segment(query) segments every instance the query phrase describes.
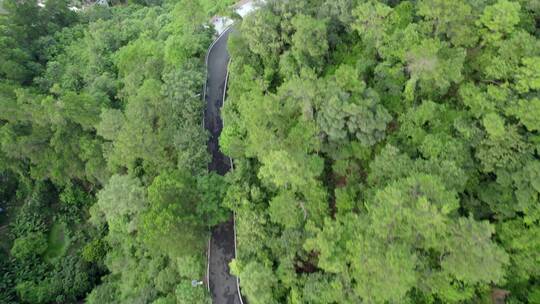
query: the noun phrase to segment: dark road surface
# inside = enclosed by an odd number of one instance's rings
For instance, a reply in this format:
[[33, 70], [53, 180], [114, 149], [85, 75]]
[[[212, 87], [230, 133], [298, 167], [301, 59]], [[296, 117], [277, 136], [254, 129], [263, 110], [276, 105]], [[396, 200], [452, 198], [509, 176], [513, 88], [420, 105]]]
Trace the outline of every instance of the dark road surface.
[[[212, 156], [212, 160], [209, 166], [209, 171], [214, 171], [223, 176], [230, 168], [230, 159], [220, 152], [218, 141], [223, 125], [220, 115], [220, 109], [222, 105], [225, 91], [225, 82], [227, 74], [227, 68], [229, 57], [227, 50], [227, 42], [229, 31], [226, 31], [217, 41], [211, 49], [208, 55], [206, 97], [206, 107], [204, 120], [206, 128], [211, 134], [208, 144], [208, 149]], [[231, 220], [218, 226], [213, 230], [210, 247], [209, 276], [209, 285], [212, 296], [212, 302], [215, 304], [241, 304], [238, 291], [236, 278], [230, 274], [228, 264], [234, 257], [234, 228], [232, 218]]]
[[209, 166], [209, 171], [214, 171], [221, 175], [223, 175], [229, 171], [230, 167], [230, 163], [229, 158], [223, 155], [219, 150], [218, 140], [222, 129], [222, 121], [220, 115], [220, 109], [222, 105], [225, 86], [225, 81], [227, 74], [227, 67], [229, 59], [229, 55], [227, 51], [227, 43], [229, 31], [226, 31], [216, 42], [208, 54], [208, 63], [206, 95], [205, 126], [211, 135], [208, 145], [208, 149], [212, 156], [212, 161]]

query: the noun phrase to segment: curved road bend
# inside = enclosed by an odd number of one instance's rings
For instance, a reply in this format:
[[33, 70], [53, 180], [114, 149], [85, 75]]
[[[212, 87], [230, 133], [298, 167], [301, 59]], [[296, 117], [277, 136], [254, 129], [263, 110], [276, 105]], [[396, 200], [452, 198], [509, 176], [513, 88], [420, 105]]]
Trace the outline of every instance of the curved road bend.
[[[210, 132], [210, 139], [208, 143], [208, 150], [212, 156], [212, 160], [209, 166], [209, 170], [217, 173], [223, 175], [229, 171], [230, 167], [230, 159], [220, 152], [218, 141], [223, 125], [220, 115], [220, 109], [222, 106], [225, 89], [225, 81], [227, 74], [227, 67], [229, 59], [229, 55], [227, 51], [227, 42], [229, 34], [229, 29], [218, 38], [213, 47], [209, 50], [207, 66], [206, 106], [204, 121], [206, 129]], [[234, 228], [232, 219], [227, 222], [220, 225], [215, 228], [212, 233], [210, 248], [209, 269], [209, 282], [213, 304], [242, 304], [239, 297], [236, 278], [230, 274], [228, 264], [234, 257]]]

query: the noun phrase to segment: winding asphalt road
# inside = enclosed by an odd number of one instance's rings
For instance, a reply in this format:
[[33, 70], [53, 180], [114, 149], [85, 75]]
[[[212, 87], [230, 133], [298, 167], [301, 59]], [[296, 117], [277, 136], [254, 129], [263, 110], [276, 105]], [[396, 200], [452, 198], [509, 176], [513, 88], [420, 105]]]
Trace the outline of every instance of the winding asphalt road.
[[[227, 49], [227, 42], [229, 34], [229, 29], [218, 38], [208, 52], [207, 67], [207, 79], [205, 96], [206, 100], [206, 107], [204, 120], [206, 129], [210, 132], [210, 139], [208, 143], [208, 150], [212, 156], [212, 160], [209, 166], [209, 170], [217, 173], [223, 175], [230, 170], [230, 159], [220, 152], [218, 141], [223, 125], [220, 115], [220, 109], [223, 105], [223, 99], [226, 87], [227, 69], [229, 59], [229, 55]], [[213, 230], [210, 245], [209, 270], [209, 285], [212, 296], [212, 302], [215, 304], [242, 304], [238, 292], [237, 279], [230, 274], [228, 263], [235, 257], [234, 224], [232, 219], [218, 226]]]

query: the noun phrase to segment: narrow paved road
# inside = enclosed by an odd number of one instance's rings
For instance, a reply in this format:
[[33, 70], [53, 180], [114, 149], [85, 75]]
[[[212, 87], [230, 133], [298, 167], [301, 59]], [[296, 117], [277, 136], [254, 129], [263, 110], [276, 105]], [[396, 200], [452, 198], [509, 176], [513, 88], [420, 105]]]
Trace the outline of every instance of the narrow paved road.
[[[225, 91], [225, 81], [227, 74], [227, 67], [229, 59], [229, 55], [227, 51], [227, 42], [230, 31], [226, 31], [216, 42], [209, 52], [207, 65], [208, 71], [206, 94], [205, 126], [211, 135], [208, 145], [208, 149], [212, 156], [212, 160], [209, 166], [209, 171], [214, 171], [222, 175], [229, 171], [230, 167], [230, 159], [220, 152], [218, 141], [223, 125], [220, 115], [220, 109], [223, 104], [223, 98]], [[213, 230], [210, 247], [209, 276], [209, 283], [212, 296], [212, 300], [214, 304], [241, 304], [238, 292], [236, 278], [230, 274], [228, 264], [234, 257], [234, 230], [232, 218], [231, 220], [218, 226]]]

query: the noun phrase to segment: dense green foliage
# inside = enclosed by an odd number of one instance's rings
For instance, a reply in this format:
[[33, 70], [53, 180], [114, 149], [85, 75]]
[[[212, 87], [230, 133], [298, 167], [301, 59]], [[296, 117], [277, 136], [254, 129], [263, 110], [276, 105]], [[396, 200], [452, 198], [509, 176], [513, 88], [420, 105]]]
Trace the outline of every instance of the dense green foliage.
[[225, 129], [220, 137], [223, 151], [235, 159], [236, 169], [229, 177], [231, 183], [224, 203], [237, 214], [239, 256], [232, 264], [233, 271], [239, 275], [244, 294], [251, 303], [486, 303], [509, 292], [508, 303], [539, 303], [540, 285], [540, 136], [540, 43], [537, 25], [540, 20], [540, 8], [535, 1], [485, 0], [425, 0], [411, 1], [315, 0], [273, 1], [241, 22], [238, 32], [229, 41], [232, 63], [228, 100], [223, 111]]
[[72, 303], [86, 298], [86, 303], [209, 303], [205, 287], [191, 288], [191, 279], [203, 280], [205, 271], [205, 248], [210, 227], [229, 218], [221, 203], [227, 186], [221, 177], [207, 174], [206, 130], [201, 129], [203, 105], [199, 94], [204, 82], [204, 55], [214, 32], [206, 24], [211, 9], [216, 9], [217, 3], [207, 3], [205, 8], [195, 1], [178, 1], [156, 6], [127, 5], [108, 8], [95, 6], [76, 13], [68, 9], [68, 1], [48, 0], [41, 9], [35, 1], [5, 0], [6, 16], [0, 16], [0, 176], [0, 235], [2, 239], [0, 290], [0, 303]]
[[214, 15], [218, 13], [226, 13], [230, 10], [231, 6], [235, 4], [236, 0], [201, 0], [199, 1], [204, 10], [204, 11], [208, 12], [209, 15]]
[[208, 231], [235, 212], [239, 254], [229, 267], [240, 278], [242, 291], [251, 304], [298, 303], [489, 303], [506, 297], [506, 303], [540, 303], [540, 31], [540, 4], [530, 0], [268, 0], [263, 8], [240, 20], [228, 43], [232, 60], [228, 96], [223, 110], [224, 128], [219, 142], [223, 152], [234, 159], [235, 169], [224, 178], [206, 171], [210, 159], [206, 147], [208, 135], [201, 126], [203, 107], [200, 94], [205, 79], [204, 56], [214, 31], [206, 23], [216, 13], [230, 14], [231, 0], [113, 0], [110, 7], [92, 6], [75, 13], [67, 0], [47, 0], [41, 8], [35, 1], [2, 0], [6, 14], [0, 14], [0, 280], [0, 303], [210, 303], [205, 287], [192, 287], [191, 281], [204, 279]]

